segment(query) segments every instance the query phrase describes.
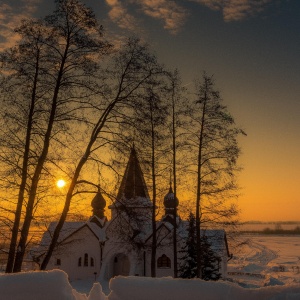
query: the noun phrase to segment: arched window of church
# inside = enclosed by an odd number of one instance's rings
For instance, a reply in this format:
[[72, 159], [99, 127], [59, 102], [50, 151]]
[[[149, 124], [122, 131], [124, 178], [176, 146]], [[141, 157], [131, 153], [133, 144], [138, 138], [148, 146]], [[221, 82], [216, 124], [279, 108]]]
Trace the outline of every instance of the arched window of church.
[[56, 259], [56, 265], [59, 266], [61, 265], [61, 259], [57, 258], [59, 259]]
[[83, 258], [79, 257], [78, 262], [78, 266], [81, 267], [82, 265], [82, 259]]
[[90, 266], [93, 267], [94, 267], [94, 258], [91, 257], [90, 260]]
[[84, 255], [84, 266], [88, 266], [88, 255], [86, 252]]
[[171, 268], [171, 261], [169, 257], [167, 257], [164, 253], [162, 256], [158, 258], [157, 263], [157, 268]]

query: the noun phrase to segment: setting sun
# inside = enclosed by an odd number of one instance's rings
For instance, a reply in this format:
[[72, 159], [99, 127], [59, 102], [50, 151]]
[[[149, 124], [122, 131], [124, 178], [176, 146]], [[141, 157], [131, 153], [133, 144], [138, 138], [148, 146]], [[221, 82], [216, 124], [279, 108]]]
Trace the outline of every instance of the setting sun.
[[61, 179], [56, 182], [58, 183], [56, 183], [58, 188], [61, 188], [65, 186], [66, 184], [65, 180]]

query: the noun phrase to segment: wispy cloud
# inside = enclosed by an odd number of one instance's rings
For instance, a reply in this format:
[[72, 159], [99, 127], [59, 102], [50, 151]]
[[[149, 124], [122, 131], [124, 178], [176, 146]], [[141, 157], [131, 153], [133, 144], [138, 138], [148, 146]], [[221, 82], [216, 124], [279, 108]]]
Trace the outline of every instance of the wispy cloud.
[[185, 9], [177, 4], [176, 2], [168, 0], [135, 0], [135, 2], [141, 6], [143, 12], [147, 15], [156, 19], [164, 20], [164, 28], [174, 34], [178, 32], [184, 23], [185, 19], [186, 19], [187, 13]]
[[[106, 0], [106, 2], [110, 8], [109, 15], [110, 19], [114, 22], [121, 28], [128, 29], [134, 31], [138, 29], [141, 21], [138, 17], [134, 17], [134, 13], [142, 13], [155, 19], [163, 20], [164, 24], [164, 28], [172, 33], [177, 33], [180, 29], [185, 20], [187, 14], [185, 10], [175, 2], [171, 0]], [[129, 13], [128, 5], [129, 5], [131, 9]]]
[[13, 29], [20, 24], [22, 19], [27, 18], [32, 16], [36, 9], [39, 2], [39, 0], [24, 0], [19, 2], [17, 7], [9, 5], [4, 3], [0, 4], [0, 50], [2, 50], [12, 46], [19, 40], [19, 36], [13, 32]]
[[189, 0], [191, 1], [199, 3], [204, 5], [214, 10], [219, 10], [223, 12], [223, 16], [225, 21], [237, 21], [245, 19], [249, 17], [257, 14], [263, 11], [268, 3], [269, 3], [273, 0]]
[[118, 0], [106, 0], [106, 2], [110, 8], [109, 15], [110, 19], [115, 23], [121, 28], [131, 30], [135, 30], [137, 26], [137, 21], [134, 17], [134, 16], [129, 13], [127, 9], [125, 4]]
[[195, 2], [205, 6], [213, 10], [221, 11], [225, 21], [239, 21], [258, 14], [261, 13], [272, 0], [182, 0], [181, 2], [177, 0], [106, 0], [106, 2], [110, 7], [109, 18], [120, 27], [131, 30], [135, 30], [141, 26], [137, 25], [142, 21], [137, 14], [137, 12], [151, 17], [155, 19], [163, 21], [163, 25], [165, 29], [174, 34], [180, 31], [187, 17], [192, 12], [184, 8], [184, 3]]

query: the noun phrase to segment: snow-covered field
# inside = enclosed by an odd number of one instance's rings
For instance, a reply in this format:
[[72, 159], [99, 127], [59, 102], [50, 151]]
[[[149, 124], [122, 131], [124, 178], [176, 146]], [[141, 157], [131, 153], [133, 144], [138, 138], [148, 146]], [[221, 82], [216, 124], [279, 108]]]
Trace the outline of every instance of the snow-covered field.
[[229, 261], [228, 269], [229, 275], [227, 276], [242, 286], [249, 287], [258, 287], [275, 284], [287, 284], [296, 283], [300, 284], [300, 236], [296, 235], [287, 236], [273, 235], [244, 235], [244, 238], [248, 240], [249, 244], [244, 246], [241, 252], [234, 255], [233, 259]]
[[242, 251], [235, 255], [229, 263], [229, 276], [228, 281], [208, 282], [197, 280], [187, 280], [167, 278], [157, 279], [138, 277], [117, 277], [108, 282], [97, 283], [93, 285], [93, 281], [78, 281], [69, 283], [65, 273], [58, 270], [47, 272], [24, 273], [0, 276], [0, 299], [7, 300], [66, 300], [149, 300], [222, 300], [250, 300], [254, 299], [263, 300], [300, 299], [300, 236], [278, 236], [250, 235], [245, 237], [251, 241], [244, 247]]

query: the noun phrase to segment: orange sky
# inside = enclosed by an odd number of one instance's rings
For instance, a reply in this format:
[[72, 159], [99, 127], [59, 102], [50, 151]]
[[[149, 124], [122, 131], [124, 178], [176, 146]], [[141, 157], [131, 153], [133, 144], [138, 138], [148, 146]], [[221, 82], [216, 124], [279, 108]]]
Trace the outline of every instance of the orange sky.
[[[240, 196], [239, 203], [242, 220], [279, 221], [293, 220], [300, 221], [300, 199], [299, 192], [300, 170], [300, 154], [299, 156], [300, 142], [298, 136], [295, 131], [290, 131], [286, 127], [286, 134], [280, 136], [283, 131], [269, 123], [264, 125], [257, 124], [246, 129], [248, 136], [241, 141], [243, 153], [240, 160], [244, 168], [239, 177], [240, 181], [242, 195]], [[255, 130], [254, 126], [263, 126], [264, 130]]]
[[[289, 220], [300, 220], [300, 199], [299, 192], [300, 170], [300, 95], [300, 20], [299, 15], [300, 1], [255, 1], [245, 0], [245, 6], [234, 0], [222, 1], [216, 6], [214, 0], [152, 1], [143, 0], [137, 1], [87, 1], [82, 1], [91, 6], [105, 29], [106, 36], [112, 40], [128, 36], [137, 35], [150, 44], [161, 62], [171, 69], [177, 68], [181, 72], [183, 84], [190, 87], [194, 78], [206, 70], [208, 74], [215, 74], [216, 86], [220, 91], [226, 105], [240, 126], [247, 132], [248, 136], [240, 139], [243, 152], [240, 160], [244, 168], [240, 175], [240, 184], [243, 188], [239, 202], [242, 220], [278, 221]], [[24, 16], [43, 16], [50, 13], [54, 6], [52, 1], [41, 0], [35, 4], [20, 0], [10, 1], [6, 0], [0, 10], [2, 18], [0, 29], [0, 48], [7, 46], [11, 35], [10, 29]]]

